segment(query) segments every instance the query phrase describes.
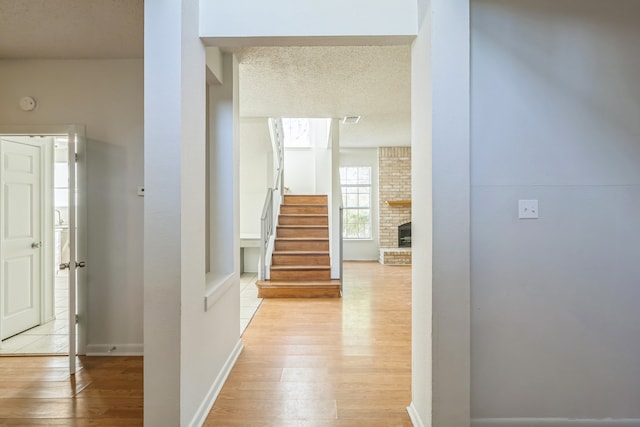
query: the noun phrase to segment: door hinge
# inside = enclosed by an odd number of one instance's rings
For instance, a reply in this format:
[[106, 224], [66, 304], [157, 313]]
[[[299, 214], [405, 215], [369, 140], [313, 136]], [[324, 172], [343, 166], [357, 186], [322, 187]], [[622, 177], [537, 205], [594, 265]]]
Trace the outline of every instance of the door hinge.
[[76, 163], [78, 160], [78, 154], [76, 153], [74, 154], [75, 158]]
[[77, 313], [75, 316], [75, 323], [78, 324], [79, 322], [79, 316]]

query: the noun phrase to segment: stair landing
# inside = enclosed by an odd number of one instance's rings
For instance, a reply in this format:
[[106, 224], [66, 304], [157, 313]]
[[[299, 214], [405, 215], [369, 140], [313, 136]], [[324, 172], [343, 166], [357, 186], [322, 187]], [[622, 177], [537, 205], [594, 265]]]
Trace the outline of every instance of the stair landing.
[[340, 297], [341, 293], [340, 289], [341, 285], [340, 280], [306, 281], [259, 281], [255, 283], [258, 288], [258, 298], [313, 298]]

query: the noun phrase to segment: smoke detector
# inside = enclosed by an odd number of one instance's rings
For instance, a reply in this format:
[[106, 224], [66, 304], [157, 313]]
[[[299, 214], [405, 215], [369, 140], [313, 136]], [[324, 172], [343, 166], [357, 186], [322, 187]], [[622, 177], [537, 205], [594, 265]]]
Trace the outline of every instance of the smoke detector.
[[20, 108], [24, 111], [28, 111], [26, 112], [32, 111], [35, 109], [37, 104], [35, 99], [33, 97], [29, 96], [24, 96], [26, 97], [21, 98], [19, 102]]
[[343, 120], [342, 118], [342, 123], [346, 125], [353, 125], [358, 123], [361, 117], [362, 116], [344, 116]]

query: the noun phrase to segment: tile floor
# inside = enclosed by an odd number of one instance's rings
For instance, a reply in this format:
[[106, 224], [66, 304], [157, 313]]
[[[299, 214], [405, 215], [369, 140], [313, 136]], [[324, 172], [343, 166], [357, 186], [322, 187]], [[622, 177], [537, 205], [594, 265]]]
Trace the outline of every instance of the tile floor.
[[[56, 319], [4, 340], [0, 349], [0, 355], [5, 354], [68, 354], [68, 285], [66, 276], [60, 275], [56, 277]], [[244, 332], [263, 300], [257, 297], [257, 288], [255, 284], [257, 279], [257, 273], [243, 273], [240, 279], [241, 304], [240, 311], [240, 334]]]
[[66, 274], [61, 273], [56, 276], [55, 283], [55, 319], [46, 323], [28, 330], [18, 335], [9, 338], [3, 341], [0, 350], [0, 354], [18, 354], [22, 355], [31, 354], [68, 354], [68, 321], [69, 317], [68, 304], [68, 279]]
[[251, 320], [258, 309], [263, 299], [257, 297], [258, 290], [255, 284], [257, 280], [257, 273], [243, 273], [240, 278], [241, 305], [240, 310], [240, 334], [244, 333]]

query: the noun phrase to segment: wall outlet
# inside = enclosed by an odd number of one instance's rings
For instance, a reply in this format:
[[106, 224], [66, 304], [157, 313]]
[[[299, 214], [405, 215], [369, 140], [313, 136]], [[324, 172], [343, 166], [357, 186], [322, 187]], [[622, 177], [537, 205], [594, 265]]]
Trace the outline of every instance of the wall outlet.
[[538, 200], [519, 200], [518, 205], [519, 219], [535, 219], [539, 218]]

